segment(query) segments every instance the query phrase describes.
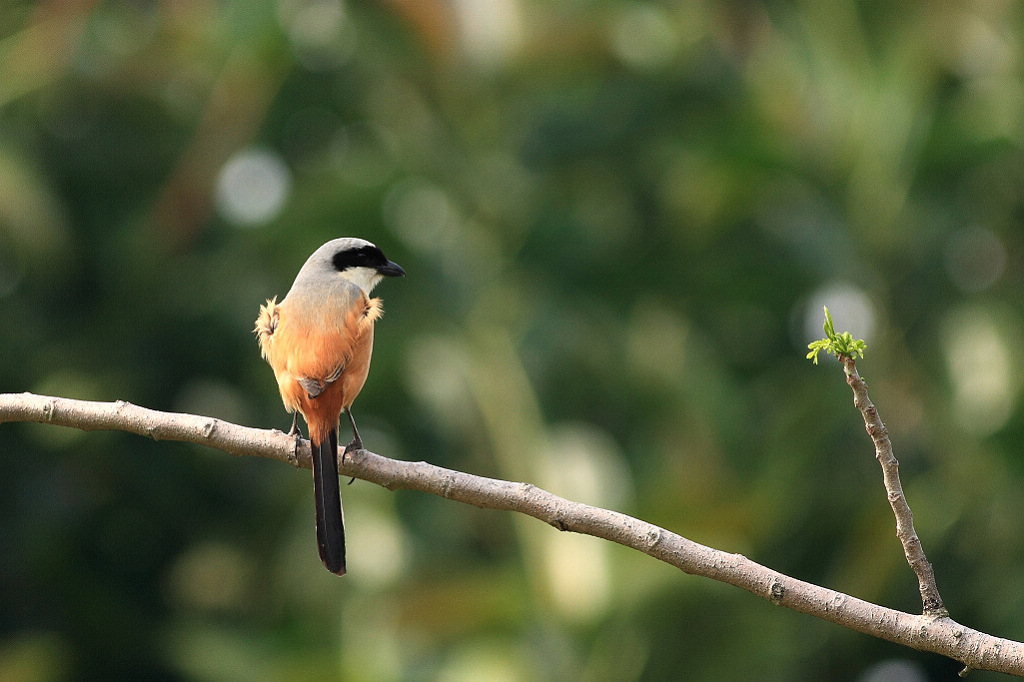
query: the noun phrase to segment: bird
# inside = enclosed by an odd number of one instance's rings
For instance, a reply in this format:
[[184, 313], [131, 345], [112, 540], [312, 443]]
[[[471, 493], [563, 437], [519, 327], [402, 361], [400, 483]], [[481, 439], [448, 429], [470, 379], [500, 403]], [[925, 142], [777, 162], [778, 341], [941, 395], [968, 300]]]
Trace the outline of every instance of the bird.
[[342, 453], [342, 462], [349, 452], [363, 448], [351, 408], [367, 377], [372, 353], [375, 322], [383, 315], [382, 301], [369, 295], [382, 278], [406, 276], [405, 269], [388, 259], [377, 245], [359, 238], [346, 237], [330, 240], [314, 251], [300, 269], [288, 293], [278, 302], [276, 296], [261, 305], [254, 329], [262, 356], [273, 370], [284, 406], [294, 416], [289, 435], [298, 435], [298, 414], [302, 415], [307, 425], [312, 453], [318, 551], [325, 568], [338, 576], [346, 574], [345, 531], [339, 484], [337, 456], [340, 414], [347, 413], [354, 437]]

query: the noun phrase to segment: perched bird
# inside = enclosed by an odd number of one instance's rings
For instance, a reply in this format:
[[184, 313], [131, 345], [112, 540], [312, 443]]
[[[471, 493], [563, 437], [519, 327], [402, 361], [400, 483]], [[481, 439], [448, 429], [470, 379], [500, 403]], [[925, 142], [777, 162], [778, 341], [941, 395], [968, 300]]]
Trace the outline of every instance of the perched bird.
[[262, 306], [254, 328], [263, 358], [272, 366], [285, 408], [294, 415], [290, 434], [298, 434], [297, 413], [301, 413], [307, 423], [312, 451], [317, 535], [320, 558], [328, 570], [341, 576], [346, 573], [344, 520], [341, 505], [337, 458], [339, 416], [347, 412], [354, 436], [341, 455], [363, 447], [350, 409], [367, 377], [371, 358], [375, 322], [383, 313], [380, 299], [368, 295], [383, 277], [405, 276], [405, 271], [371, 242], [355, 238], [339, 238], [322, 245], [307, 259], [286, 296], [278, 303], [275, 296]]

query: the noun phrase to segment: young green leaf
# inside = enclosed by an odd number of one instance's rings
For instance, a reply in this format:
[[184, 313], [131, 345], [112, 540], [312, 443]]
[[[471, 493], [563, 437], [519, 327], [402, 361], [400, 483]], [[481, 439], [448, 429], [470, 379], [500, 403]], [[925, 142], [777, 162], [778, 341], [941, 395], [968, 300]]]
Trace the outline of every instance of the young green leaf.
[[853, 358], [858, 357], [863, 359], [866, 348], [865, 340], [859, 339], [854, 339], [847, 330], [839, 334], [835, 333], [834, 324], [828, 308], [824, 307], [825, 320], [823, 326], [825, 338], [813, 341], [807, 345], [810, 350], [806, 357], [818, 365], [818, 355], [821, 350], [834, 355], [839, 359], [846, 357]]

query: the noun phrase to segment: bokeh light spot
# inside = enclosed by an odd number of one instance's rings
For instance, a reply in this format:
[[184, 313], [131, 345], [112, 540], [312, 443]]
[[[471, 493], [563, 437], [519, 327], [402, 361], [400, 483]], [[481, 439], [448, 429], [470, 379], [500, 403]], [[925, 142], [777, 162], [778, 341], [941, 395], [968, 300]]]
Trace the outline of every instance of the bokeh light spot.
[[345, 63], [355, 50], [356, 38], [354, 27], [347, 19], [343, 4], [337, 0], [286, 0], [279, 4], [279, 20], [290, 41], [297, 60], [310, 71], [328, 71]]
[[861, 673], [858, 682], [925, 682], [928, 678], [920, 664], [915, 661], [907, 659], [889, 659], [874, 664]]
[[865, 339], [870, 347], [876, 324], [876, 313], [874, 305], [867, 294], [852, 284], [841, 282], [832, 282], [821, 287], [808, 296], [796, 312], [796, 318], [800, 320], [800, 334], [796, 344], [802, 348], [809, 342], [822, 337], [823, 333], [822, 327], [824, 320], [823, 307], [827, 306], [833, 318], [837, 332], [848, 331], [856, 338]]
[[480, 66], [491, 67], [499, 65], [515, 53], [521, 41], [521, 22], [517, 0], [454, 0], [452, 7], [458, 19], [462, 46], [467, 56]]
[[953, 407], [958, 423], [967, 430], [980, 435], [987, 435], [1000, 429], [1010, 417], [1015, 400], [1014, 369], [1008, 345], [996, 316], [989, 309], [974, 307], [956, 309], [944, 318], [942, 336], [947, 368], [953, 387]]
[[371, 508], [364, 506], [357, 511], [363, 527], [373, 531], [349, 533], [348, 539], [350, 560], [349, 568], [354, 578], [378, 589], [386, 589], [401, 578], [406, 565], [406, 544], [402, 529], [393, 516]]
[[169, 575], [169, 587], [170, 595], [176, 603], [185, 608], [200, 610], [229, 610], [243, 607], [251, 586], [252, 572], [250, 567], [253, 563], [237, 548], [225, 544], [208, 542], [192, 547], [179, 557]]
[[663, 10], [654, 5], [636, 3], [620, 14], [612, 27], [612, 46], [615, 53], [626, 64], [639, 69], [653, 69], [666, 63], [676, 52], [679, 44], [679, 38], [673, 26]]
[[73, 669], [72, 663], [74, 654], [72, 645], [62, 635], [51, 632], [30, 632], [0, 641], [0, 680], [55, 680], [70, 679], [74, 677], [68, 672]]
[[446, 244], [445, 235], [451, 232], [452, 225], [458, 220], [457, 212], [443, 189], [432, 183], [419, 179], [410, 179], [395, 185], [388, 194], [382, 208], [385, 220], [392, 229], [407, 244], [425, 252], [437, 251]]
[[291, 172], [276, 153], [263, 149], [246, 149], [232, 156], [220, 171], [216, 186], [216, 204], [219, 214], [228, 222], [239, 227], [255, 227], [266, 223], [277, 217], [287, 201], [291, 188]]

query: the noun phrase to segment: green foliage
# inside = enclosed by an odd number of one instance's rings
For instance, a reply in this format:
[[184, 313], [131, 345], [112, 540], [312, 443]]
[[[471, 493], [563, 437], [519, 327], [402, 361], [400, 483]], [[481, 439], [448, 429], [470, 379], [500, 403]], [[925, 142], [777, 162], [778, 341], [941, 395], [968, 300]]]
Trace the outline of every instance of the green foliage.
[[[377, 242], [409, 275], [378, 287], [387, 312], [377, 328], [372, 370], [354, 409], [366, 446], [385, 455], [536, 484], [575, 499], [618, 509], [788, 573], [893, 606], [920, 603], [881, 504], [861, 486], [863, 433], [842, 386], [807, 380], [797, 354], [818, 331], [821, 300], [846, 319], [833, 284], [854, 282], [874, 309], [873, 368], [920, 518], [918, 528], [957, 620], [1012, 637], [1024, 608], [1024, 557], [1018, 513], [1024, 484], [1021, 333], [1020, 218], [1024, 213], [1020, 51], [1024, 19], [1017, 3], [749, 2], [375, 2], [228, 0], [221, 2], [6, 2], [0, 26], [0, 389], [139, 403], [286, 430], [290, 421], [250, 331], [260, 302], [285, 294], [303, 260], [326, 239], [353, 234]], [[352, 570], [342, 580], [325, 573], [316, 555], [310, 474], [278, 464], [120, 434], [0, 424], [0, 679], [381, 680], [472, 679], [615, 680], [706, 679], [860, 679], [880, 660], [908, 656], [924, 678], [948, 679], [956, 668], [772, 606], [736, 589], [691, 578], [636, 553], [520, 518], [357, 482], [343, 490]]]
[[848, 330], [838, 334], [835, 331], [831, 315], [826, 305], [824, 309], [825, 320], [823, 326], [825, 338], [813, 341], [807, 345], [810, 350], [806, 355], [807, 359], [811, 359], [817, 365], [819, 352], [824, 351], [828, 354], [834, 354], [839, 360], [844, 357], [853, 358], [863, 358], [866, 347], [865, 341], [861, 339], [854, 339]]

